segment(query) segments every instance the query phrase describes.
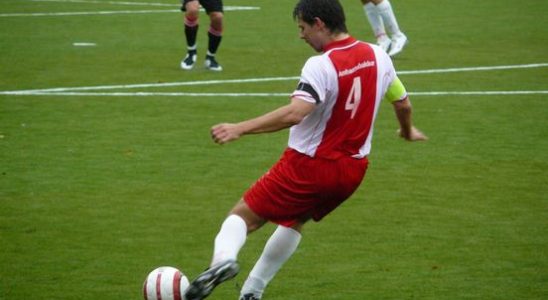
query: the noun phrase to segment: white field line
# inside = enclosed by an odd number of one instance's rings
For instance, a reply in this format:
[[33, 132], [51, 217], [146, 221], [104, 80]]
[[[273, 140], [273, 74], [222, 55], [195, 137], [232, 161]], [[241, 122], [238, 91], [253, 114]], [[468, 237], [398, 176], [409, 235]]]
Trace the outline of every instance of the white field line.
[[137, 14], [160, 13], [172, 13], [180, 11], [178, 10], [125, 10], [125, 11], [122, 10], [118, 11], [104, 11], [82, 12], [63, 12], [41, 13], [8, 13], [0, 14], [0, 17], [39, 17], [60, 16], [73, 16], [96, 15], [103, 15], [126, 14]]
[[[150, 88], [184, 86], [210, 85], [229, 84], [264, 82], [298, 80], [299, 76], [293, 76], [289, 77], [276, 77], [256, 78], [240, 79], [218, 80], [195, 81], [162, 83], [149, 83], [141, 84], [119, 85], [92, 86], [84, 87], [65, 87], [42, 89], [21, 90], [11, 91], [0, 91], [0, 95], [38, 95], [56, 93], [82, 91], [107, 90], [120, 89]], [[397, 72], [400, 75], [424, 74], [435, 73], [462, 72], [483, 71], [513, 69], [534, 68], [547, 67], [548, 63], [537, 63], [535, 64], [509, 65], [477, 67], [455, 68], [436, 69], [424, 70], [414, 70]], [[246, 93], [235, 93], [238, 94], [248, 94]], [[188, 93], [192, 95], [197, 93]]]
[[[180, 1], [175, 1], [171, 4], [167, 3], [133, 2], [128, 2], [106, 1], [84, 0], [30, 0], [36, 2], [50, 2], [73, 3], [78, 3], [101, 4], [117, 5], [134, 6], [145, 6], [166, 7], [181, 7]], [[259, 7], [245, 6], [224, 6], [223, 9], [226, 10], [256, 10], [260, 9]]]
[[[42, 13], [8, 13], [0, 14], [0, 17], [31, 17], [54, 16], [72, 16], [95, 15], [104, 15], [127, 14], [137, 14], [160, 13], [171, 13], [180, 12], [180, 9], [174, 9], [172, 10], [130, 10], [108, 11], [101, 11], [79, 12], [64, 12]], [[261, 8], [255, 7], [225, 7], [224, 11], [250, 10], [258, 10]]]
[[437, 69], [424, 70], [404, 71], [398, 71], [398, 75], [415, 74], [421, 74], [444, 73], [460, 72], [481, 71], [502, 70], [513, 69], [534, 68], [547, 67], [548, 63], [538, 63], [534, 64], [509, 65], [494, 66], [476, 67], [455, 68]]
[[83, 87], [66, 87], [43, 89], [12, 91], [0, 91], [0, 94], [23, 94], [46, 93], [53, 92], [76, 91], [102, 90], [123, 89], [148, 88], [164, 87], [187, 86], [209, 85], [222, 84], [237, 84], [244, 83], [267, 82], [277, 81], [298, 80], [300, 77], [268, 77], [266, 78], [234, 79], [230, 80], [214, 80], [194, 81], [180, 82], [162, 83], [142, 84], [120, 85], [97, 86]]
[[[70, 12], [52, 12], [30, 13], [4, 13], [0, 14], [0, 17], [33, 17], [56, 16], [72, 16], [95, 15], [133, 14], [162, 13], [169, 13], [180, 12], [180, 9], [171, 9], [169, 10], [129, 10], [107, 11], [92, 11]], [[94, 3], [114, 5], [120, 4], [123, 5], [158, 6], [180, 7], [180, 5], [171, 4], [153, 3], [127, 2], [110, 2], [96, 1], [74, 0], [33, 0], [36, 2], [59, 2], [82, 3]], [[224, 6], [224, 11], [237, 11], [256, 10], [260, 10], [260, 7], [248, 6]]]
[[179, 4], [155, 3], [135, 2], [126, 2], [104, 1], [82, 0], [32, 0], [32, 2], [50, 2], [73, 3], [79, 3], [102, 4], [119, 5], [134, 6], [156, 6], [169, 7], [182, 6]]
[[[128, 2], [106, 1], [82, 0], [30, 0], [36, 2], [50, 2], [73, 3], [78, 3], [101, 4], [117, 5], [134, 6], [144, 6], [167, 7], [176, 7], [180, 9], [181, 5], [177, 0], [175, 4], [163, 3], [158, 3], [136, 2]], [[259, 10], [261, 7], [247, 6], [224, 6], [223, 10], [227, 11], [242, 10]]]
[[100, 96], [125, 97], [141, 97], [156, 96], [191, 97], [283, 97], [289, 97], [291, 93], [239, 93], [221, 92], [217, 93], [199, 92], [37, 92], [33, 93], [9, 94], [12, 95], [35, 96], [91, 96], [95, 97]]
[[86, 42], [75, 42], [74, 41], [73, 46], [78, 47], [92, 47], [96, 46], [96, 43]]
[[548, 94], [548, 90], [539, 90], [535, 91], [441, 91], [419, 92], [409, 92], [408, 94], [412, 96], [436, 96], [457, 95], [483, 96], [486, 95], [521, 95], [544, 94]]
[[[179, 97], [289, 97], [291, 93], [205, 93], [179, 92], [35, 92], [33, 93], [14, 93], [8, 95], [31, 96], [52, 96], [105, 97], [145, 97], [156, 96]], [[541, 90], [537, 91], [438, 91], [416, 92], [409, 92], [408, 94], [412, 96], [460, 96], [464, 95], [469, 96], [491, 96], [496, 95], [500, 96], [509, 95], [523, 95], [548, 94], [548, 90]]]

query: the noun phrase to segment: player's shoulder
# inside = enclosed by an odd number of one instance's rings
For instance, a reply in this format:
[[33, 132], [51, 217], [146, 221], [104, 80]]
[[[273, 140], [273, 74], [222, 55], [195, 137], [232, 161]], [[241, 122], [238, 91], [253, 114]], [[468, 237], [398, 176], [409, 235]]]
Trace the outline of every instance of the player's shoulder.
[[393, 63], [391, 58], [386, 51], [385, 51], [379, 46], [375, 44], [363, 42], [366, 43], [374, 51], [375, 57], [376, 60], [378, 65], [383, 65], [387, 67], [389, 67], [393, 66]]
[[388, 55], [386, 51], [383, 50], [380, 46], [376, 44], [363, 41], [360, 41], [362, 45], [363, 45], [370, 48], [374, 51], [375, 55], [377, 58], [388, 59], [390, 60], [390, 56]]
[[324, 54], [320, 54], [309, 57], [304, 65], [303, 70], [314, 71], [318, 72], [319, 71], [325, 71], [330, 69], [330, 64], [331, 66], [330, 59]]

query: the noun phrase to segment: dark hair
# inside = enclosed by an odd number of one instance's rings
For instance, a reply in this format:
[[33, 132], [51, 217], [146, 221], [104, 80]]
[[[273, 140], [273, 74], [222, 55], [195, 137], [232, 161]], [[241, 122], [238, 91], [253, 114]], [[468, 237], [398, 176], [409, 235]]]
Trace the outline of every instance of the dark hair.
[[299, 0], [294, 9], [293, 13], [293, 17], [296, 21], [299, 19], [310, 25], [314, 24], [314, 19], [318, 18], [324, 22], [327, 28], [336, 33], [338, 32], [347, 33], [347, 28], [345, 22], [345, 15], [342, 6], [338, 0]]

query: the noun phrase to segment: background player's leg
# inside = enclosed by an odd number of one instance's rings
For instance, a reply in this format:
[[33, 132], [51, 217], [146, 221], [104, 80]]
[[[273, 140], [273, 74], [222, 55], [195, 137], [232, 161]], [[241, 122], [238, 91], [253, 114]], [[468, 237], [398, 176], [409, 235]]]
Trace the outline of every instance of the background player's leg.
[[384, 0], [376, 5], [380, 15], [382, 18], [388, 32], [390, 33], [392, 42], [391, 41], [390, 51], [387, 53], [391, 56], [395, 55], [402, 51], [407, 42], [407, 38], [400, 29], [389, 0]]
[[206, 56], [205, 65], [207, 69], [215, 71], [222, 71], [221, 65], [217, 62], [215, 58], [215, 54], [216, 54], [222, 39], [223, 23], [223, 12], [211, 12], [210, 15], [211, 22], [210, 27], [208, 31], [208, 51]]
[[181, 62], [181, 68], [187, 70], [192, 69], [196, 61], [197, 57], [197, 47], [196, 42], [197, 38], [197, 34], [199, 26], [198, 20], [199, 12], [199, 5], [198, 1], [191, 1], [185, 4], [184, 11], [185, 9], [184, 22], [185, 34], [187, 46], [187, 54]]
[[371, 2], [367, 2], [364, 6], [364, 11], [375, 36], [378, 44], [386, 53], [390, 47], [391, 39], [387, 36], [383, 22], [383, 20], [379, 13], [375, 4]]

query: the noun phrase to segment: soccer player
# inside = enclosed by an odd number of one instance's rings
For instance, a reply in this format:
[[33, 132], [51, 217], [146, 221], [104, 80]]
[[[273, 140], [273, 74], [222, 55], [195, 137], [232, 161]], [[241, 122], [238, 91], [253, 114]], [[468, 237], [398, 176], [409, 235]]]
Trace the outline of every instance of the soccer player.
[[288, 146], [277, 163], [247, 190], [223, 222], [214, 242], [213, 256], [208, 269], [198, 276], [186, 291], [186, 300], [203, 299], [209, 295], [217, 285], [236, 276], [239, 271], [237, 257], [249, 234], [269, 221], [279, 225], [267, 242], [263, 252], [250, 273], [241, 290], [240, 300], [260, 300], [267, 285], [296, 249], [301, 239], [301, 233], [306, 222], [310, 220], [319, 221], [351, 196], [361, 183], [367, 169], [374, 123], [382, 99], [392, 102], [399, 124], [401, 137], [409, 141], [419, 141], [428, 139], [424, 134], [413, 126], [411, 118], [412, 110], [405, 88], [397, 76], [390, 58], [380, 47], [357, 40], [348, 34], [343, 9], [338, 0], [300, 0], [292, 13], [298, 24], [301, 38], [320, 54], [309, 58], [303, 67], [300, 79], [289, 103], [263, 115], [237, 123], [222, 123], [211, 127], [211, 136], [216, 143], [223, 144], [236, 140], [247, 134], [267, 133], [290, 128]]
[[[394, 56], [402, 51], [407, 42], [407, 37], [400, 29], [391, 5], [389, 0], [361, 0], [364, 8], [364, 11], [376, 37], [378, 45], [391, 56]], [[389, 39], [385, 29], [385, 25], [391, 35]]]
[[205, 60], [205, 65], [206, 69], [214, 71], [222, 71], [222, 66], [215, 60], [215, 55], [222, 39], [223, 25], [223, 5], [222, 0], [182, 0], [182, 5], [181, 9], [184, 13], [184, 20], [185, 34], [187, 45], [187, 54], [180, 64], [182, 69], [187, 70], [191, 70], [195, 65], [197, 58], [197, 46], [196, 41], [199, 24], [198, 22], [200, 5], [202, 5], [210, 19], [210, 24], [208, 32], [208, 48]]

